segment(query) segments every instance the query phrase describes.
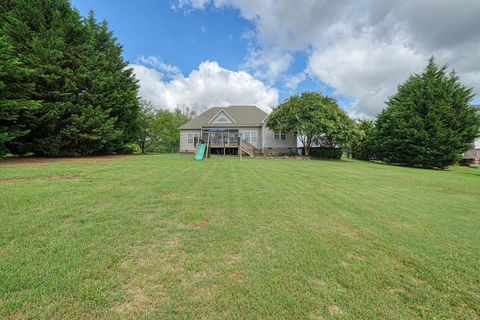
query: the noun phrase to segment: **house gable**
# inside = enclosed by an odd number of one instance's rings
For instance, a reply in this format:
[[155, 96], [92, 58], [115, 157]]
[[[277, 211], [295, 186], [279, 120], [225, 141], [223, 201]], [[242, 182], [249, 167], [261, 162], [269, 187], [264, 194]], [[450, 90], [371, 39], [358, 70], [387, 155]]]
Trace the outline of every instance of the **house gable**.
[[227, 124], [235, 124], [235, 120], [224, 110], [223, 109], [219, 111], [215, 114], [215, 116], [207, 123], [210, 124], [220, 124], [218, 125]]

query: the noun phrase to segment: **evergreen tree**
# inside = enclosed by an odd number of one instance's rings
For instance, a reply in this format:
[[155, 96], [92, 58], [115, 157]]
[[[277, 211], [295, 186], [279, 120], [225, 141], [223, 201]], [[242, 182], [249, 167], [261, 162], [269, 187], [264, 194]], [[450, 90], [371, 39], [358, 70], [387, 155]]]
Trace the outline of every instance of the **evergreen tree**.
[[479, 136], [480, 120], [477, 109], [468, 105], [474, 95], [472, 89], [464, 86], [454, 72], [447, 74], [447, 65], [439, 68], [432, 57], [423, 73], [413, 75], [403, 84], [399, 86], [398, 91], [387, 103], [387, 108], [382, 111], [378, 117], [376, 124], [376, 153], [384, 161], [403, 165], [442, 169], [455, 163], [463, 152], [470, 148], [475, 138]]
[[30, 93], [29, 98], [40, 103], [33, 118], [19, 117], [17, 121], [26, 125], [30, 133], [11, 142], [12, 151], [19, 154], [29, 152], [45, 156], [79, 155], [118, 152], [122, 152], [125, 145], [135, 140], [138, 113], [137, 86], [130, 70], [125, 69], [126, 64], [121, 57], [121, 48], [108, 30], [105, 23], [97, 23], [91, 14], [86, 20], [65, 0], [5, 0], [0, 3], [0, 20], [2, 24], [2, 32], [13, 43], [16, 56], [31, 72], [27, 80], [36, 86]]
[[31, 71], [24, 67], [21, 63], [15, 56], [13, 49], [6, 37], [0, 37], [0, 157], [9, 152], [7, 144], [14, 139], [27, 134], [28, 130], [25, 124], [18, 121], [20, 117], [31, 119], [32, 112], [38, 103], [28, 98], [28, 93], [32, 91], [34, 87], [33, 83], [28, 82], [28, 77]]
[[104, 110], [109, 112], [111, 118], [115, 118], [114, 128], [122, 133], [115, 139], [104, 145], [104, 152], [121, 152], [123, 147], [128, 143], [135, 142], [140, 129], [138, 123], [141, 112], [137, 94], [138, 88], [136, 79], [134, 78], [132, 69], [127, 68], [128, 64], [122, 58], [122, 47], [118, 44], [116, 39], [108, 29], [106, 22], [98, 23], [95, 19], [92, 11], [84, 21], [90, 37], [91, 52], [88, 66], [89, 74], [88, 83], [83, 97], [90, 105], [99, 106]]

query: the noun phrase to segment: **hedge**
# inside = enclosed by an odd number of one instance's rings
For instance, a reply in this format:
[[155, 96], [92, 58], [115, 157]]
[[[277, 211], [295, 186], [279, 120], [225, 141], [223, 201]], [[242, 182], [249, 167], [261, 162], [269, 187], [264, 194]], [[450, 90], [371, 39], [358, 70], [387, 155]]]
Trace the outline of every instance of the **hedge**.
[[310, 156], [315, 158], [334, 159], [341, 159], [343, 153], [341, 148], [337, 148], [319, 147], [315, 147], [310, 149]]

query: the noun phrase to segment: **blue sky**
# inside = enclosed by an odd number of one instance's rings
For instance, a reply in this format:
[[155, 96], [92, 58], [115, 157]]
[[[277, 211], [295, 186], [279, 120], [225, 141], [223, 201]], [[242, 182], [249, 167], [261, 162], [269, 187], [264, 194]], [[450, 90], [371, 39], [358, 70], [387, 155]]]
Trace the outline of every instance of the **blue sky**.
[[[219, 9], [212, 7], [207, 10], [191, 10], [173, 9], [174, 1], [163, 1], [147, 0], [143, 1], [113, 0], [75, 0], [71, 2], [84, 16], [93, 9], [98, 20], [106, 20], [110, 28], [124, 48], [124, 58], [133, 64], [140, 56], [153, 56], [157, 57], [167, 64], [177, 66], [184, 75], [188, 74], [204, 61], [217, 61], [220, 66], [232, 70], [242, 70], [249, 47], [256, 46], [248, 38], [248, 33], [256, 28], [253, 23], [241, 17], [238, 9], [231, 7]], [[320, 90], [333, 95], [333, 90], [326, 85], [307, 76], [295, 89], [285, 88], [279, 80], [272, 83], [279, 89], [279, 102], [293, 93], [309, 90]], [[296, 52], [294, 62], [289, 66], [288, 74], [295, 74], [304, 70], [306, 66], [307, 56], [301, 52]], [[337, 95], [343, 103], [349, 100]]]
[[387, 3], [378, 0], [346, 1], [332, 3], [314, 2], [307, 0], [279, 0], [272, 2], [253, 0], [73, 0], [72, 4], [85, 16], [91, 8], [98, 19], [105, 20], [124, 48], [124, 58], [130, 62], [140, 82], [140, 95], [160, 107], [168, 108], [183, 104], [223, 105], [230, 104], [256, 104], [268, 109], [292, 94], [310, 89], [335, 96], [343, 107], [353, 115], [372, 117], [384, 107], [384, 102], [411, 73], [420, 72], [431, 55], [435, 55], [440, 63], [448, 63], [458, 71], [462, 79], [476, 90], [480, 90], [480, 63], [477, 55], [470, 54], [480, 49], [479, 23], [480, 7], [478, 0], [438, 0], [433, 8], [429, 0], [420, 0], [414, 3], [396, 0]]

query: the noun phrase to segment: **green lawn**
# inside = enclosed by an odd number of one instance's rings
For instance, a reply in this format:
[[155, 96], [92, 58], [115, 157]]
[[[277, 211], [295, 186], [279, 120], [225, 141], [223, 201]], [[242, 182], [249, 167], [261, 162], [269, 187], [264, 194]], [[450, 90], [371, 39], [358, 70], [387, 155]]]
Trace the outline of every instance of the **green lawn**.
[[48, 161], [0, 164], [0, 318], [13, 319], [153, 318], [162, 319], [248, 319], [413, 318], [480, 319], [480, 170], [456, 167], [446, 171], [422, 170], [355, 161], [304, 161], [300, 160], [217, 158], [195, 163], [193, 156], [171, 155], [152, 155], [91, 159]]

